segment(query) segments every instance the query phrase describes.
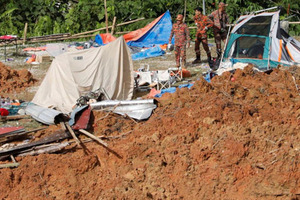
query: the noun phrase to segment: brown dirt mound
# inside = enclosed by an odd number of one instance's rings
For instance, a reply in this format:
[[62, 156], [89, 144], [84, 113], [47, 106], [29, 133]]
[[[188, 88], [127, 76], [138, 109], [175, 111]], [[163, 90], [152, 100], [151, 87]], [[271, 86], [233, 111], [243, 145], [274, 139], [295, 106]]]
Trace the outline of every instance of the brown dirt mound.
[[293, 71], [275, 69], [271, 74], [255, 73], [250, 66], [243, 70], [237, 70], [234, 74], [226, 73], [221, 76], [214, 77], [211, 84], [202, 79], [196, 83], [191, 89], [180, 89], [176, 93], [164, 95], [159, 101], [158, 107], [148, 121], [136, 123], [123, 117], [94, 111], [93, 127], [96, 135], [119, 135], [133, 131], [124, 137], [107, 141], [115, 154], [94, 143], [87, 143], [88, 155], [81, 148], [74, 145], [62, 154], [50, 154], [17, 158], [21, 165], [15, 169], [1, 169], [0, 174], [0, 199], [7, 199], [298, 199], [300, 194], [300, 161], [299, 157], [300, 145], [300, 94], [295, 85], [300, 83], [299, 76], [300, 72], [299, 68], [293, 68]]
[[0, 93], [4, 95], [4, 94], [8, 93], [17, 92], [23, 91], [26, 87], [32, 86], [35, 81], [32, 75], [28, 70], [24, 69], [17, 71], [18, 70], [14, 70], [0, 62]]

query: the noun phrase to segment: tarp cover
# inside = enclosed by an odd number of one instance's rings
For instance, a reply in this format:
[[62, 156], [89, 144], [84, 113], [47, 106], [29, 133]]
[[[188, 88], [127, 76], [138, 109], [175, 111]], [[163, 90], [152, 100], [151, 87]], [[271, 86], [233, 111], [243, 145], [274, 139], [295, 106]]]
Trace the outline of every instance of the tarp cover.
[[158, 46], [155, 46], [155, 47], [147, 49], [148, 50], [143, 51], [138, 53], [132, 54], [132, 60], [139, 60], [147, 58], [160, 56], [166, 53]]
[[106, 92], [111, 99], [124, 100], [130, 100], [133, 92], [133, 67], [130, 53], [123, 37], [121, 37], [105, 46], [74, 52], [68, 52], [55, 57], [45, 77], [33, 99], [32, 102], [43, 107], [54, 108], [63, 112], [64, 113], [68, 113], [72, 111], [72, 107], [76, 104], [76, 100], [85, 93], [99, 89], [100, 87], [104, 88]]
[[159, 17], [143, 28], [133, 31], [124, 35], [124, 39], [125, 39], [129, 46], [146, 47], [151, 47], [155, 45], [167, 44], [171, 32], [172, 26], [172, 21], [171, 16], [169, 11], [167, 11]]
[[109, 43], [117, 39], [112, 35], [109, 33], [104, 33], [102, 34], [97, 34], [95, 37], [95, 42], [99, 44], [100, 45], [108, 44]]

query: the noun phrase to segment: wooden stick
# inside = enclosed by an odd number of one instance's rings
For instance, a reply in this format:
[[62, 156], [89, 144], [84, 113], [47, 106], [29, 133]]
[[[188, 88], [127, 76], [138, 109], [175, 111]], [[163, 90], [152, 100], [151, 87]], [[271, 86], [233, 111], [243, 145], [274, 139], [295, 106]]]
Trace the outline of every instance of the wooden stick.
[[105, 14], [105, 19], [106, 29], [106, 33], [108, 33], [108, 19], [107, 8], [107, 4], [106, 0], [104, 0]]
[[80, 132], [91, 138], [95, 140], [101, 144], [106, 147], [108, 147], [108, 144], [106, 143], [102, 140], [94, 135], [83, 129], [79, 129]]
[[11, 160], [12, 158], [13, 163], [17, 163], [13, 155], [10, 155]]
[[10, 116], [1, 116], [0, 119], [1, 121], [12, 120], [16, 120], [21, 119], [28, 118], [32, 117], [29, 115], [14, 115]]
[[74, 139], [78, 145], [81, 145], [81, 142], [80, 141], [76, 136], [74, 132], [68, 123], [65, 123], [66, 126], [69, 131]]
[[114, 16], [112, 27], [111, 31], [111, 35], [113, 35], [115, 30], [116, 16]]
[[0, 169], [5, 168], [12, 168], [17, 167], [21, 164], [17, 163], [10, 163], [6, 164], [0, 164]]
[[23, 41], [23, 45], [25, 45], [27, 34], [27, 29], [28, 23], [25, 23], [24, 32]]

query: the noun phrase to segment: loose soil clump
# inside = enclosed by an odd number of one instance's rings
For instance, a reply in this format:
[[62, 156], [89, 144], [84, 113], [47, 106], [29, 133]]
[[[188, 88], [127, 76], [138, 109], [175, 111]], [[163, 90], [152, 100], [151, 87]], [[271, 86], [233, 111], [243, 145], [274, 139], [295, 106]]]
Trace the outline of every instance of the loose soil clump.
[[191, 89], [183, 88], [172, 94], [165, 94], [159, 100], [158, 107], [148, 121], [137, 122], [121, 116], [94, 111], [91, 122], [92, 126], [89, 131], [93, 131], [97, 135], [111, 136], [106, 141], [111, 149], [110, 151], [95, 143], [86, 143], [86, 150], [73, 144], [60, 154], [46, 154], [37, 156], [17, 157], [17, 161], [22, 164], [16, 169], [0, 169], [0, 199], [298, 199], [300, 194], [300, 161], [299, 157], [300, 145], [300, 92], [297, 87], [300, 83], [299, 75], [300, 71], [298, 67], [287, 69], [275, 69], [269, 73], [255, 72], [251, 66], [247, 66], [244, 70], [237, 69], [234, 73], [227, 72], [220, 76], [215, 76], [209, 84], [202, 77]]
[[0, 61], [0, 92], [3, 96], [9, 93], [16, 93], [22, 91], [23, 91], [28, 87], [33, 85], [35, 81], [32, 74], [26, 69], [19, 70], [15, 70], [10, 67], [6, 66], [2, 63]]

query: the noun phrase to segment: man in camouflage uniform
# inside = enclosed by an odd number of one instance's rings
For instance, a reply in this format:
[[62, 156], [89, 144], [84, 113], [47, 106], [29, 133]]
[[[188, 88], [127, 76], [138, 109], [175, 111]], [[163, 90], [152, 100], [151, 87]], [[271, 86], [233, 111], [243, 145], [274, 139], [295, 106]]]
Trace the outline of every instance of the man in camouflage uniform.
[[222, 51], [221, 46], [221, 39], [225, 43], [227, 35], [226, 25], [228, 24], [228, 16], [225, 10], [225, 6], [227, 5], [222, 2], [221, 3], [220, 1], [218, 10], [216, 10], [209, 15], [209, 17], [213, 20], [214, 24], [213, 29], [215, 40], [216, 45], [217, 53], [218, 58], [222, 57], [221, 56]]
[[211, 60], [211, 53], [208, 46], [207, 34], [206, 32], [208, 29], [209, 28], [213, 26], [213, 22], [206, 16], [202, 14], [202, 8], [199, 8], [199, 7], [195, 9], [195, 14], [194, 18], [193, 18], [197, 26], [196, 38], [195, 42], [195, 46], [196, 58], [192, 63], [192, 64], [201, 63], [201, 57], [200, 48], [200, 44], [202, 43], [204, 50], [205, 50], [209, 61]]
[[[189, 30], [186, 24], [184, 23], [183, 22], [183, 15], [179, 14], [176, 19], [178, 21], [173, 25], [169, 39], [169, 43], [170, 45], [173, 35], [175, 35], [175, 51], [176, 67], [178, 67], [179, 69], [180, 66], [184, 67], [186, 64], [186, 45], [190, 46], [190, 39]], [[180, 64], [180, 57], [181, 59], [181, 65]]]

